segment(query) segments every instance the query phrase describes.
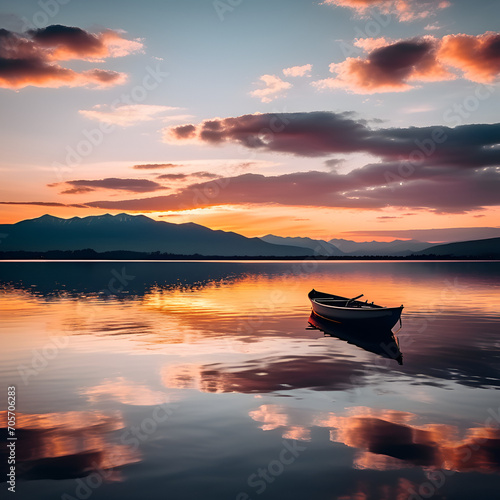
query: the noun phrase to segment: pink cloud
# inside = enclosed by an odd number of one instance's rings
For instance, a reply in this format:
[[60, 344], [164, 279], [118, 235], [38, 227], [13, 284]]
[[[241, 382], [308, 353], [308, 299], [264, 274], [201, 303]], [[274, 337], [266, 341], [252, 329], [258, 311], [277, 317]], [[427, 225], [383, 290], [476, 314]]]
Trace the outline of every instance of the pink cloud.
[[300, 66], [295, 66], [283, 69], [283, 74], [287, 77], [299, 77], [310, 76], [311, 70], [312, 70], [312, 66], [311, 64], [308, 64]]
[[126, 127], [153, 120], [168, 112], [177, 108], [168, 106], [156, 105], [132, 104], [115, 107], [101, 105], [95, 105], [89, 110], [81, 110], [78, 112], [87, 118], [110, 124]]
[[92, 69], [80, 72], [59, 65], [57, 61], [72, 59], [87, 60], [101, 60], [108, 57], [118, 57], [141, 50], [143, 43], [124, 39], [119, 33], [108, 30], [99, 34], [93, 34], [79, 28], [55, 25], [31, 31], [20, 34], [0, 28], [0, 87], [18, 89], [28, 86], [47, 87], [55, 88], [65, 86], [73, 87], [90, 86], [101, 88], [123, 83], [126, 79], [126, 74], [100, 69]]
[[394, 15], [399, 21], [408, 22], [427, 18], [435, 14], [440, 10], [444, 9], [450, 6], [450, 2], [443, 0], [439, 1], [433, 0], [324, 0], [323, 4], [332, 6], [349, 8], [355, 11], [356, 15], [363, 17], [367, 17], [371, 10], [375, 10], [385, 15]]
[[182, 166], [182, 165], [170, 163], [165, 163], [161, 164], [138, 164], [133, 166], [134, 169], [150, 169], [148, 170], [155, 169], [159, 169], [172, 168]]
[[445, 63], [463, 72], [465, 78], [477, 82], [488, 83], [493, 81], [500, 75], [500, 33], [488, 32], [477, 36], [461, 34], [449, 35], [443, 37], [438, 53], [438, 57]]
[[437, 57], [438, 42], [430, 36], [417, 39], [397, 42], [383, 46], [384, 39], [375, 39], [357, 40], [357, 45], [370, 51], [367, 58], [348, 58], [340, 63], [331, 63], [330, 68], [331, 73], [336, 73], [336, 77], [313, 82], [314, 86], [319, 89], [344, 88], [356, 93], [369, 94], [383, 92], [399, 92], [408, 90], [413, 87], [407, 82], [416, 81], [436, 81], [451, 80], [457, 77], [448, 71], [440, 62]]
[[449, 81], [458, 78], [460, 72], [463, 78], [480, 83], [490, 83], [496, 80], [500, 74], [500, 33], [488, 32], [478, 36], [459, 34], [446, 36], [441, 39], [430, 36], [426, 36], [413, 39], [390, 42], [383, 38], [369, 38], [356, 40], [354, 44], [369, 53], [366, 57], [350, 57], [339, 63], [331, 63], [330, 70], [336, 76], [313, 82], [313, 86], [320, 90], [341, 88], [358, 94], [370, 94], [382, 92], [399, 92], [411, 89], [414, 82], [435, 81]]
[[46, 49], [49, 58], [58, 61], [75, 59], [92, 60], [101, 60], [105, 58], [123, 57], [129, 54], [142, 51], [143, 47], [143, 43], [139, 40], [128, 40], [124, 38], [121, 33], [111, 30], [106, 30], [101, 33], [94, 34], [77, 27], [71, 27], [59, 25], [52, 25], [47, 27], [28, 31], [28, 33], [35, 44], [42, 48]]
[[250, 92], [250, 96], [251, 95], [260, 99], [264, 103], [268, 103], [279, 97], [282, 97], [286, 95], [286, 91], [292, 87], [291, 83], [281, 80], [278, 76], [274, 75], [266, 75], [268, 74], [260, 76], [259, 80], [264, 83], [264, 87]]
[[108, 178], [97, 180], [74, 180], [61, 183], [56, 183], [48, 184], [49, 187], [63, 187], [64, 189], [60, 194], [80, 194], [90, 192], [101, 189], [123, 191], [133, 193], [141, 193], [169, 189], [154, 181], [143, 179]]

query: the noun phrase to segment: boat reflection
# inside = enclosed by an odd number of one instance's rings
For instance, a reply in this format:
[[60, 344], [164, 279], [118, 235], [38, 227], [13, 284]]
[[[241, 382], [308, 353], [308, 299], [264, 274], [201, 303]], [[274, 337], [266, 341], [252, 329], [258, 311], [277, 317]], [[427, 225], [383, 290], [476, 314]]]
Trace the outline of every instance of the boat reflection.
[[308, 322], [311, 328], [322, 331], [325, 335], [338, 338], [363, 349], [381, 356], [387, 358], [396, 360], [400, 366], [403, 364], [403, 356], [399, 348], [399, 344], [397, 338], [390, 329], [366, 329], [343, 326], [327, 320], [320, 317], [313, 312], [311, 312]]

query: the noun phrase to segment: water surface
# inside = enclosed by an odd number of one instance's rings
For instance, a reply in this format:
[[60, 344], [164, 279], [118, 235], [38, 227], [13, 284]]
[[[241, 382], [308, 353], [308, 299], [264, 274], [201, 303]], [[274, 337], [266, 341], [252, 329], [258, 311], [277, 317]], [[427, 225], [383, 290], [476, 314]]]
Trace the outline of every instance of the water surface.
[[[17, 499], [91, 498], [96, 499], [253, 499], [257, 498], [316, 499], [497, 499], [500, 488], [500, 375], [499, 302], [500, 264], [488, 262], [307, 262], [48, 262], [0, 263], [1, 364], [0, 375], [5, 402], [8, 386], [17, 386]], [[311, 288], [353, 297], [363, 292], [367, 300], [389, 306], [404, 304], [403, 327], [396, 336], [404, 364], [380, 352], [365, 349], [370, 332], [357, 332], [366, 342], [347, 341], [308, 327], [310, 305], [306, 296]], [[2, 479], [6, 477], [5, 440], [0, 455]], [[392, 352], [394, 345], [387, 341], [382, 350]], [[6, 426], [6, 413], [1, 412], [2, 428]]]

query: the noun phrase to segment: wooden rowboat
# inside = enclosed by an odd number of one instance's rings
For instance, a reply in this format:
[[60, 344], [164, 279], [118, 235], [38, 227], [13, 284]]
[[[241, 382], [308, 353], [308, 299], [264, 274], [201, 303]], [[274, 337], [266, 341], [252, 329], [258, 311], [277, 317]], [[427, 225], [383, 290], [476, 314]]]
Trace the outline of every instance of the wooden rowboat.
[[391, 329], [399, 320], [401, 324], [401, 314], [403, 306], [389, 308], [358, 300], [363, 294], [351, 299], [336, 295], [320, 292], [313, 289], [308, 295], [314, 313], [321, 318], [346, 326], [361, 326], [382, 329]]

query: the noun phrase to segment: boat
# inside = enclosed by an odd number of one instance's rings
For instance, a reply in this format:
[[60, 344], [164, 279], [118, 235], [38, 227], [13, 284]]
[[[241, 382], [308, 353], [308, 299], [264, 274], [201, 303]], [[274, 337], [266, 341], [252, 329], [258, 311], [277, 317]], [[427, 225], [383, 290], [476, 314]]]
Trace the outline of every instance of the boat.
[[360, 326], [378, 329], [391, 329], [399, 320], [401, 328], [401, 313], [403, 309], [403, 305], [396, 307], [385, 307], [364, 301], [357, 300], [364, 296], [362, 294], [353, 298], [349, 298], [317, 291], [313, 289], [308, 295], [311, 302], [313, 312], [320, 318], [339, 324], [346, 326]]
[[378, 355], [384, 358], [392, 359], [397, 361], [399, 365], [403, 365], [403, 356], [400, 350], [398, 338], [390, 329], [377, 329], [358, 327], [347, 327], [319, 317], [312, 311], [308, 320], [309, 325], [308, 330], [318, 330], [323, 332], [324, 336], [334, 337], [356, 346], [364, 350]]

